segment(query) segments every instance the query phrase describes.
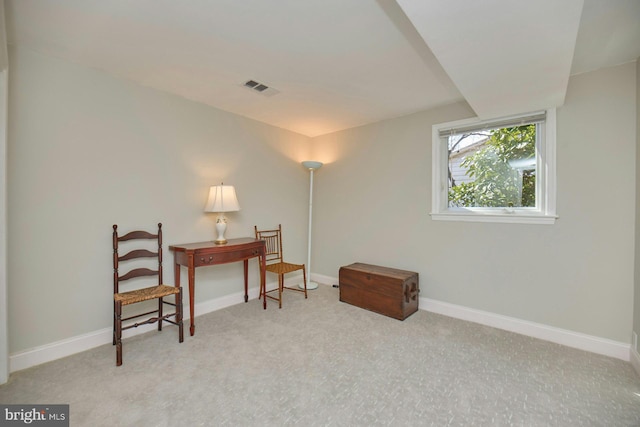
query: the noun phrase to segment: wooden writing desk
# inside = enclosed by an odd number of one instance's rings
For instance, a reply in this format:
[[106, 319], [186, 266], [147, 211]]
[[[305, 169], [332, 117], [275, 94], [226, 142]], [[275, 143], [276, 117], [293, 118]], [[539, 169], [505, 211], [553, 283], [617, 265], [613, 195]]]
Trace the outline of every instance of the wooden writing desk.
[[[180, 287], [180, 266], [186, 266], [188, 270], [190, 318], [190, 335], [193, 336], [195, 331], [194, 316], [195, 269], [197, 267], [228, 263], [240, 261], [244, 261], [244, 280], [245, 302], [248, 302], [248, 259], [259, 256], [260, 276], [260, 294], [262, 295], [265, 289], [265, 241], [251, 238], [228, 239], [227, 244], [221, 245], [216, 244], [212, 241], [208, 242], [191, 243], [168, 246], [174, 255], [174, 283], [175, 287]], [[263, 298], [263, 308], [266, 309], [266, 298]]]

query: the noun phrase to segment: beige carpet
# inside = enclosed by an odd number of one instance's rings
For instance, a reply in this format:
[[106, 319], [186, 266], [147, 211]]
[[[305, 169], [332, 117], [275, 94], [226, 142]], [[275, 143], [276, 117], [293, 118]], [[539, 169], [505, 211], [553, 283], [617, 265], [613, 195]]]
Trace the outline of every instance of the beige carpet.
[[338, 302], [338, 290], [322, 284], [305, 302], [301, 294], [289, 292], [280, 311], [274, 303], [264, 312], [257, 299], [196, 318], [196, 334], [178, 345], [176, 328], [168, 325], [162, 333], [151, 332], [124, 341], [124, 366], [115, 367], [115, 349], [110, 344], [76, 355], [12, 374], [8, 384], [0, 387], [0, 403], [70, 404], [72, 426], [423, 426], [640, 426], [640, 379], [630, 365], [622, 361], [422, 311], [402, 322]]

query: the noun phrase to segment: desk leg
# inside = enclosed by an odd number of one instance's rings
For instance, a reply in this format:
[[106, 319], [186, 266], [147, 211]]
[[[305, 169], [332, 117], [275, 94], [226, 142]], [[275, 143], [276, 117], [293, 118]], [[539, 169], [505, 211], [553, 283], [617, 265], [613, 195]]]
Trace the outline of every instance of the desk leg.
[[260, 269], [260, 285], [261, 293], [263, 296], [263, 309], [267, 310], [266, 309], [267, 304], [266, 289], [266, 255], [264, 251], [259, 257]]
[[246, 304], [248, 301], [248, 259], [244, 259], [244, 292], [245, 290], [244, 298]]
[[[194, 300], [193, 298], [194, 280], [193, 267], [188, 267], [189, 275], [189, 291], [190, 313], [190, 320], [191, 324], [190, 331], [190, 335], [193, 336], [195, 327], [194, 326], [194, 308], [193, 304]], [[180, 287], [181, 281], [180, 269], [181, 265], [177, 261], [174, 265], [174, 287]], [[184, 292], [181, 293], [184, 294]], [[182, 303], [182, 301], [179, 302]]]
[[179, 288], [180, 286], [180, 264], [176, 263], [174, 263], [174, 286]]
[[193, 336], [195, 332], [194, 311], [194, 304], [195, 282], [195, 269], [193, 255], [189, 255], [188, 264], [188, 271], [189, 293], [190, 315], [190, 335]]

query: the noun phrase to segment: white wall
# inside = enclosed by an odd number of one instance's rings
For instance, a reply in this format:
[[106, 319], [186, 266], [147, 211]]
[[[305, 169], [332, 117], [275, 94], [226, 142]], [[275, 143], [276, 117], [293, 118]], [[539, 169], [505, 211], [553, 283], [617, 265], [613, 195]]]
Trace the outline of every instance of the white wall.
[[[11, 354], [112, 326], [112, 224], [117, 223], [122, 230], [143, 227], [153, 229], [159, 221], [164, 223], [165, 277], [172, 283], [172, 257], [167, 245], [214, 239], [214, 215], [202, 213], [209, 186], [223, 181], [235, 186], [242, 211], [228, 214], [227, 238], [253, 235], [253, 224], [266, 228], [282, 223], [285, 230], [285, 251], [292, 262], [306, 262], [308, 172], [298, 163], [308, 157], [310, 138], [270, 126], [115, 78], [106, 74], [19, 48], [10, 48], [8, 179], [9, 349]], [[197, 270], [196, 275], [196, 301], [205, 301], [242, 290], [242, 262]], [[258, 285], [256, 260], [250, 264], [252, 286]], [[181, 282], [187, 284], [184, 268]]]
[[[629, 343], [633, 315], [635, 199], [636, 189], [636, 64], [628, 64], [571, 78], [565, 106], [558, 110], [558, 221], [554, 226], [439, 222], [430, 220], [431, 125], [473, 116], [467, 104], [452, 105], [309, 140], [305, 137], [124, 81], [93, 70], [19, 48], [10, 50], [8, 169], [8, 251], [9, 349], [12, 354], [111, 326], [111, 224], [127, 228], [164, 223], [166, 244], [213, 239], [213, 217], [202, 212], [208, 186], [223, 181], [236, 186], [242, 211], [229, 214], [228, 238], [251, 235], [253, 225], [270, 226], [281, 222], [285, 228], [285, 250], [294, 261], [305, 262], [309, 174], [298, 163], [310, 158], [326, 163], [315, 175], [313, 272], [336, 278], [340, 266], [359, 261], [419, 271], [423, 297]], [[197, 302], [241, 291], [241, 263], [197, 270]], [[165, 274], [171, 278], [171, 255], [167, 252]], [[252, 261], [251, 283], [257, 284], [256, 266]]]
[[7, 252], [7, 150], [7, 115], [8, 93], [8, 69], [5, 69], [0, 72], [0, 384], [7, 383], [9, 375], [9, 338], [8, 315]]
[[[640, 183], [640, 156], [640, 57], [636, 62], [636, 194], [635, 192], [636, 200], [635, 245], [634, 294], [634, 319], [633, 330], [636, 334], [640, 334], [640, 185], [637, 184]], [[637, 355], [638, 348], [631, 348]], [[640, 364], [638, 364], [638, 372], [640, 375]]]
[[429, 216], [431, 195], [431, 128], [433, 124], [470, 117], [474, 115], [466, 104], [454, 105], [319, 137], [313, 140], [313, 157], [327, 164], [317, 173], [314, 206], [314, 243], [312, 264], [315, 273], [337, 278], [339, 267], [357, 261], [384, 265], [419, 272], [423, 297], [625, 343], [630, 341], [633, 309], [634, 224], [635, 220], [636, 72], [634, 62], [626, 65], [571, 77], [565, 105], [557, 111], [557, 132], [558, 220], [555, 225], [534, 225], [450, 222], [433, 221]]
[[7, 114], [8, 92], [8, 59], [6, 37], [6, 29], [4, 15], [4, 2], [0, 2], [0, 384], [6, 383], [9, 377], [8, 322], [8, 313], [7, 256], [7, 160]]

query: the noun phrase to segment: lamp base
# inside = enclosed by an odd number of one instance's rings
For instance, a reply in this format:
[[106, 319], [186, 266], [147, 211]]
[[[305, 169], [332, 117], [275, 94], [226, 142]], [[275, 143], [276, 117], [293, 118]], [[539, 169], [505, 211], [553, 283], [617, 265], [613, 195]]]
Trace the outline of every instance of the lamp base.
[[216, 240], [214, 242], [219, 245], [222, 245], [227, 243], [227, 241], [224, 235], [227, 227], [227, 223], [226, 218], [225, 218], [223, 213], [220, 213], [217, 219], [216, 224], [216, 230], [218, 235]]
[[[307, 290], [313, 290], [318, 288], [318, 283], [310, 281], [308, 282], [307, 283]], [[304, 283], [302, 283], [297, 286], [301, 289], [304, 289]]]

